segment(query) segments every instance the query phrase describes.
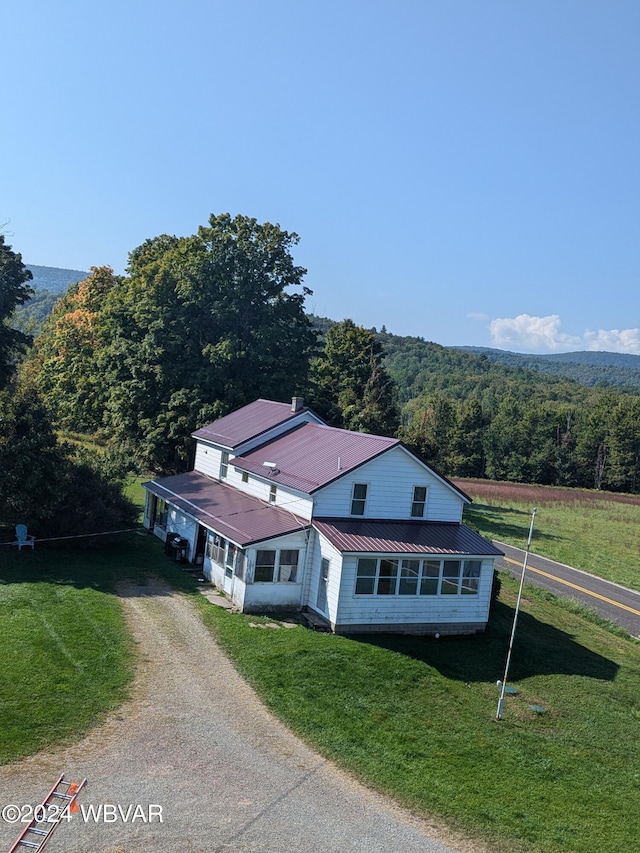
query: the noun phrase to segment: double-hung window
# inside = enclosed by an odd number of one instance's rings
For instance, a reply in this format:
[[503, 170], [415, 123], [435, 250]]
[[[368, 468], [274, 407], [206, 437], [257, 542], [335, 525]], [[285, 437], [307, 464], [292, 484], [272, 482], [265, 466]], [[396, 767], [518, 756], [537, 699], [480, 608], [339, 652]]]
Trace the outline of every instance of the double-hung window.
[[228, 472], [228, 468], [230, 455], [228, 451], [222, 451], [220, 464], [219, 479], [223, 480], [227, 478]]
[[426, 501], [427, 497], [427, 486], [414, 486], [413, 491], [413, 495], [411, 507], [411, 518], [423, 518], [425, 514]]
[[353, 485], [351, 505], [351, 516], [365, 516], [365, 511], [368, 487], [367, 484], [355, 483]]
[[276, 550], [258, 550], [256, 554], [256, 560], [254, 574], [254, 582], [273, 582], [276, 564]]

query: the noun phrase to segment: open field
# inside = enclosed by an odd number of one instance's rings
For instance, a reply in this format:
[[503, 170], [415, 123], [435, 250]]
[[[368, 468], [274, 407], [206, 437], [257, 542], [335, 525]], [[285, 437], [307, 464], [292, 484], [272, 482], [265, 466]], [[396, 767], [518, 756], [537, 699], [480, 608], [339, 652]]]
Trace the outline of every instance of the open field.
[[640, 496], [619, 494], [590, 490], [568, 489], [478, 480], [455, 480], [456, 484], [473, 499], [473, 504], [465, 509], [464, 520], [486, 537], [524, 548], [526, 544], [533, 506], [538, 508], [531, 551], [640, 591]]

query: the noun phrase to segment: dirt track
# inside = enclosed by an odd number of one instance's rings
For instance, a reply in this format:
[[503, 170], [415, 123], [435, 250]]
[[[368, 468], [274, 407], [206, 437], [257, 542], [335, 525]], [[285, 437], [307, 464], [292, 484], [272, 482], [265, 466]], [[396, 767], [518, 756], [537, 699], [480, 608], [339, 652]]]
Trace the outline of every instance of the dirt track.
[[[329, 851], [451, 853], [478, 849], [459, 841], [444, 843], [445, 834], [427, 821], [419, 820], [358, 784], [300, 742], [268, 713], [204, 628], [190, 602], [159, 584], [125, 589], [122, 601], [141, 655], [132, 700], [80, 743], [0, 768], [0, 805], [38, 803], [61, 772], [74, 779], [87, 777], [88, 785], [78, 800], [84, 807], [111, 804], [106, 816], [111, 818], [116, 807], [140, 806], [135, 822], [125, 822], [117, 811], [115, 820], [85, 820], [81, 813], [57, 829], [47, 847], [47, 853], [176, 853], [180, 851], [269, 851], [275, 853]], [[0, 822], [0, 851], [8, 850], [21, 827]], [[162, 807], [162, 824], [152, 809], [153, 821], [148, 823], [149, 805]]]

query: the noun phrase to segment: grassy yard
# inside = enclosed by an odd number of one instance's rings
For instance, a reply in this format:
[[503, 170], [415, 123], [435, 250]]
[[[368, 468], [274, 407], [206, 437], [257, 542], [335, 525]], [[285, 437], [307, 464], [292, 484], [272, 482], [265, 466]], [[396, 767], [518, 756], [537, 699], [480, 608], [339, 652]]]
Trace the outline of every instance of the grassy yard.
[[465, 522], [487, 537], [525, 548], [533, 506], [538, 508], [531, 551], [640, 591], [640, 496], [622, 495], [587, 490], [563, 489], [486, 481], [456, 480], [457, 484], [473, 499], [473, 504], [465, 510]]
[[37, 547], [34, 551], [2, 547], [0, 577], [0, 762], [5, 763], [61, 741], [68, 741], [79, 736], [98, 721], [105, 713], [123, 701], [133, 674], [133, 645], [126, 628], [115, 591], [116, 582], [123, 577], [140, 578], [157, 569], [158, 553], [147, 540], [133, 534], [122, 538], [119, 543], [88, 550], [51, 550]]
[[[637, 817], [640, 812], [640, 649], [637, 643], [609, 632], [556, 605], [549, 595], [527, 587], [513, 654], [511, 676], [519, 694], [507, 698], [504, 720], [495, 721], [498, 693], [495, 682], [502, 675], [516, 596], [515, 583], [506, 578], [487, 633], [481, 637], [443, 640], [393, 637], [363, 637], [356, 639], [316, 633], [304, 629], [258, 630], [255, 617], [229, 614], [201, 600], [203, 618], [271, 709], [291, 728], [325, 754], [380, 791], [386, 792], [417, 812], [439, 816], [458, 829], [490, 843], [492, 850], [526, 853], [616, 853], [637, 849]], [[530, 705], [543, 706], [545, 714], [531, 710]]]
[[[325, 755], [419, 813], [436, 815], [461, 831], [488, 842], [496, 853], [624, 853], [637, 848], [637, 816], [640, 812], [640, 645], [557, 605], [549, 593], [526, 586], [510, 674], [519, 694], [507, 698], [504, 720], [495, 722], [498, 693], [494, 682], [502, 676], [516, 595], [516, 584], [506, 576], [486, 634], [473, 638], [336, 637], [303, 629], [262, 630], [251, 626], [268, 620], [228, 613], [193, 595], [204, 620], [276, 716]], [[86, 551], [2, 550], [0, 574], [0, 762], [6, 762], [58, 742], [77, 738], [126, 697], [135, 659], [114, 588], [121, 578], [141, 579], [154, 571], [185, 592], [194, 591], [192, 580], [163, 556], [159, 541], [130, 533], [114, 543]], [[551, 518], [565, 512], [566, 499], [545, 504], [536, 492], [518, 502], [477, 497], [470, 522], [486, 535], [524, 546], [533, 504], [539, 508], [533, 549], [543, 552], [540, 543], [564, 543], [566, 556], [544, 552], [575, 565], [587, 551], [575, 526], [553, 527]], [[633, 523], [620, 521], [616, 554], [638, 554]], [[596, 528], [601, 507], [590, 504], [578, 507], [586, 529]], [[611, 519], [638, 506], [616, 502]]]

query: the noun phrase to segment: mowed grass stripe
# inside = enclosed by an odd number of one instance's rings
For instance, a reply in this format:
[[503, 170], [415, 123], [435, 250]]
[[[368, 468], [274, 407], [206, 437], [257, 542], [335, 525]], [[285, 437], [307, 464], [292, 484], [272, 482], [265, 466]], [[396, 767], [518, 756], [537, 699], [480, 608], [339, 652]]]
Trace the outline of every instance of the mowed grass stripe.
[[153, 556], [137, 543], [132, 541], [99, 552], [49, 551], [41, 549], [33, 554], [9, 554], [0, 571], [0, 728], [0, 763], [5, 763], [55, 744], [78, 737], [124, 700], [134, 671], [133, 643], [126, 627], [118, 596], [112, 591], [117, 578], [117, 566], [139, 578], [142, 567], [157, 560], [157, 550], [153, 548]]

